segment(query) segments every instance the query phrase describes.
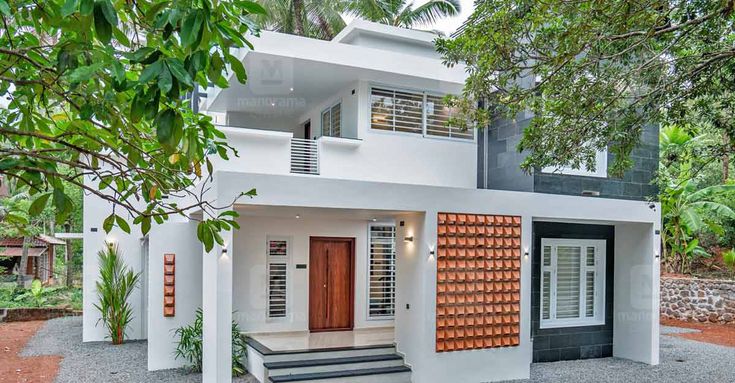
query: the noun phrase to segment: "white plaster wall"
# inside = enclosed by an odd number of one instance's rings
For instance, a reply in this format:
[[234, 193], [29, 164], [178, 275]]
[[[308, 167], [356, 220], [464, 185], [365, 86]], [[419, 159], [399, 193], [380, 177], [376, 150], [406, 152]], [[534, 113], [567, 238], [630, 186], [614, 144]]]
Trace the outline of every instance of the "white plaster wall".
[[[137, 226], [131, 226], [131, 234], [127, 234], [116, 228], [108, 234], [104, 232], [102, 225], [105, 218], [112, 213], [112, 205], [106, 201], [94, 195], [85, 194], [83, 198], [84, 207], [83, 212], [83, 342], [109, 340], [103, 325], [99, 311], [94, 307], [94, 303], [98, 302], [97, 292], [95, 284], [99, 277], [99, 263], [97, 253], [105, 247], [105, 241], [111, 241], [118, 245], [122, 258], [126, 265], [136, 272], [142, 271], [145, 266], [141, 261], [141, 243], [142, 235]], [[140, 339], [144, 337], [141, 305], [143, 301], [140, 284], [128, 299], [133, 309], [133, 318], [126, 331], [126, 340]], [[128, 216], [119, 207], [116, 214], [126, 217]], [[93, 228], [96, 228], [96, 232], [92, 232]]]
[[660, 238], [654, 235], [653, 224], [616, 224], [615, 229], [615, 279], [613, 331], [613, 356], [655, 365], [659, 364], [659, 325], [660, 263], [655, 256], [658, 250]]
[[[309, 236], [348, 237], [355, 237], [355, 285], [354, 328], [360, 328], [392, 326], [393, 320], [368, 320], [367, 315], [367, 282], [368, 222], [363, 220], [338, 220], [315, 217], [291, 218], [282, 218], [243, 216], [238, 219], [241, 229], [233, 234], [233, 308], [236, 312], [235, 319], [244, 331], [253, 332], [296, 331], [308, 331], [308, 286], [309, 269], [296, 269], [296, 264], [309, 264]], [[291, 246], [287, 278], [287, 318], [266, 319], [266, 241], [268, 236], [288, 238]]]
[[237, 149], [238, 157], [228, 153], [230, 157], [227, 161], [221, 159], [217, 156], [211, 156], [214, 169], [238, 172], [248, 172], [285, 175], [290, 174], [290, 145], [292, 133], [228, 127], [221, 130], [226, 134], [228, 144]]
[[[166, 223], [162, 225], [152, 227], [149, 237], [149, 294], [147, 360], [149, 370], [176, 368], [184, 365], [185, 361], [181, 359], [177, 360], [172, 357], [176, 347], [175, 329], [193, 323], [196, 311], [202, 304], [202, 244], [197, 240], [196, 233], [197, 222], [191, 221], [180, 223]], [[163, 255], [168, 253], [175, 253], [175, 317], [163, 317]]]
[[436, 59], [440, 59], [441, 57], [432, 46], [422, 45], [406, 40], [398, 40], [394, 38], [390, 38], [380, 35], [366, 33], [362, 33], [349, 41], [347, 41], [342, 43], [360, 46], [401, 53], [414, 55]]
[[[529, 376], [532, 353], [530, 338], [530, 293], [531, 283], [530, 260], [522, 258], [521, 323], [521, 344], [516, 347], [441, 353], [435, 353], [435, 303], [436, 269], [435, 260], [429, 258], [429, 247], [436, 245], [436, 212], [443, 211], [517, 215], [522, 217], [522, 248], [531, 247], [531, 224], [533, 220], [616, 224], [616, 256], [623, 253], [630, 262], [616, 260], [616, 277], [639, 265], [650, 270], [651, 254], [657, 243], [652, 232], [660, 228], [660, 213], [641, 202], [598, 198], [487, 190], [421, 186], [404, 184], [349, 181], [345, 180], [227, 173], [217, 175], [220, 198], [229, 198], [245, 184], [257, 188], [259, 195], [248, 202], [261, 205], [301, 206], [354, 209], [376, 209], [406, 212], [405, 227], [398, 231], [397, 301], [395, 325], [398, 351], [405, 354], [407, 361], [413, 368], [413, 381], [422, 383], [462, 381], [475, 383], [509, 379], [523, 379]], [[624, 322], [616, 318], [615, 355], [656, 364], [658, 355], [657, 333], [658, 321], [647, 315], [658, 315], [655, 295], [643, 296], [639, 301], [640, 305], [629, 312], [644, 314], [643, 319], [628, 319]], [[646, 293], [658, 287], [657, 270], [654, 266], [651, 274], [642, 274], [635, 280], [621, 278], [616, 283], [616, 309], [626, 313], [625, 301], [617, 301], [625, 295], [623, 285], [640, 286], [647, 281]], [[407, 244], [399, 239], [409, 233], [414, 233], [414, 242]], [[642, 350], [633, 351], [636, 346]]]

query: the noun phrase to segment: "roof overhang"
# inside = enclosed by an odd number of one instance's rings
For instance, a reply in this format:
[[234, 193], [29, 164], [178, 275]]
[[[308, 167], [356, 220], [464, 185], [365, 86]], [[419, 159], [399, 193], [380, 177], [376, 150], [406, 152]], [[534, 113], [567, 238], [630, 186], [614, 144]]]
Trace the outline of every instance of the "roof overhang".
[[363, 80], [394, 84], [407, 84], [429, 80], [446, 93], [455, 93], [461, 91], [466, 75], [464, 66], [447, 67], [438, 59], [376, 49], [271, 32], [262, 32], [261, 37], [252, 37], [255, 51], [241, 51], [241, 59], [248, 73], [248, 84], [240, 84], [232, 75], [229, 80], [229, 88], [223, 89], [210, 88], [205, 106], [206, 110], [214, 112], [238, 111], [243, 112], [265, 112], [273, 114], [267, 109], [286, 102], [302, 112], [332, 94], [359, 80]]

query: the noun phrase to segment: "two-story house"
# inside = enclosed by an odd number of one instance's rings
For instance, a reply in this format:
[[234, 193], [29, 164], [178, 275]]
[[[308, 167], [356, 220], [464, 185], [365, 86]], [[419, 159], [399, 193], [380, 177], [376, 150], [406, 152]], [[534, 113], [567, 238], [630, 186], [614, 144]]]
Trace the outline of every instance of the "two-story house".
[[[148, 235], [101, 232], [101, 225], [112, 207], [94, 196], [84, 196], [84, 342], [104, 339], [95, 308], [96, 252], [107, 240], [118, 243], [128, 264], [144, 273], [144, 283], [132, 299], [135, 310], [129, 336], [147, 340], [148, 367], [152, 370], [179, 367], [184, 361], [174, 359], [174, 329], [192, 322], [196, 308], [204, 309], [204, 382], [230, 382], [232, 320], [236, 321], [248, 337], [248, 370], [261, 382], [479, 382], [528, 378], [532, 362], [610, 356], [658, 364], [659, 208], [643, 200], [650, 174], [634, 173], [623, 181], [608, 179], [605, 173], [515, 175], [518, 159], [513, 146], [524, 121], [497, 122], [483, 131], [464, 131], [446, 126], [449, 111], [442, 96], [461, 92], [465, 78], [463, 67], [446, 68], [433, 48], [433, 34], [355, 20], [330, 42], [265, 31], [254, 40], [255, 50], [241, 53], [250, 78], [246, 86], [231, 80], [231, 88], [209, 91], [199, 107], [214, 117], [240, 156], [216, 165], [210, 200], [227, 204], [239, 193], [256, 187], [258, 196], [237, 201], [240, 229], [224, 234], [225, 244], [206, 253], [196, 237], [196, 219], [156, 225]], [[636, 183], [634, 191], [615, 186], [620, 193], [606, 192], [611, 183]]]

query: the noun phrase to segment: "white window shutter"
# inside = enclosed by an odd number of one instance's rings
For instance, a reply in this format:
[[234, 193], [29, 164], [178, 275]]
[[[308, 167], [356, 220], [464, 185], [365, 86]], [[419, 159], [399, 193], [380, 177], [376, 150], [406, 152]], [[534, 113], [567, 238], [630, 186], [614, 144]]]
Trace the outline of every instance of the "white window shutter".
[[388, 319], [394, 317], [395, 303], [395, 226], [391, 225], [380, 225], [376, 224], [369, 227], [369, 264], [368, 277], [369, 283], [368, 316], [372, 319]]

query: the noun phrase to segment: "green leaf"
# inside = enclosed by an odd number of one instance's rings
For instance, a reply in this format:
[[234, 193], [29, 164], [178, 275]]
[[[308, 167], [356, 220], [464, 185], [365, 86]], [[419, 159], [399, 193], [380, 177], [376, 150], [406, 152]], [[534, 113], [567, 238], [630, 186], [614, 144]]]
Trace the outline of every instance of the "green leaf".
[[56, 188], [53, 192], [53, 202], [56, 209], [56, 218], [57, 222], [61, 222], [65, 221], [66, 217], [73, 211], [74, 205], [70, 197], [66, 195], [62, 189]]
[[99, 62], [86, 66], [78, 67], [72, 71], [67, 75], [68, 80], [72, 83], [80, 83], [85, 82], [91, 79], [102, 67], [103, 63]]
[[243, 84], [247, 82], [247, 76], [246, 71], [242, 63], [238, 58], [233, 55], [225, 54], [227, 60], [234, 72], [239, 82]]
[[8, 4], [6, 0], [0, 0], [0, 13], [1, 13], [6, 16], [11, 16], [11, 12]]
[[47, 202], [51, 195], [51, 193], [47, 193], [41, 195], [35, 199], [28, 209], [29, 216], [34, 217], [39, 215], [44, 209], [47, 203]]
[[245, 1], [239, 0], [241, 1], [234, 1], [234, 3], [245, 11], [250, 14], [255, 14], [266, 15], [267, 11], [259, 4], [253, 1]]
[[194, 43], [196, 42], [201, 30], [204, 18], [201, 12], [196, 10], [187, 15], [183, 22], [181, 26], [180, 37], [182, 46], [195, 48]]
[[94, 5], [94, 28], [97, 38], [104, 44], [109, 44], [112, 36], [112, 25], [106, 17], [103, 4], [105, 2], [96, 2]]
[[129, 234], [131, 230], [129, 225], [124, 218], [118, 215], [115, 215], [115, 220], [117, 224], [124, 232]]
[[193, 82], [191, 77], [187, 71], [184, 68], [183, 64], [177, 59], [169, 59], [166, 63], [172, 74], [176, 77], [179, 82], [183, 83], [189, 86], [193, 86]]
[[156, 126], [156, 132], [158, 141], [168, 150], [171, 150], [173, 146], [174, 128], [174, 121], [177, 113], [171, 109], [165, 109], [159, 113], [154, 122]]
[[144, 235], [148, 234], [151, 228], [151, 218], [148, 216], [143, 216], [142, 220], [141, 221], [141, 231], [143, 235]]
[[146, 104], [146, 100], [137, 93], [131, 104], [131, 108], [130, 115], [131, 121], [135, 123], [139, 122], [142, 118], [145, 112]]
[[163, 62], [159, 60], [154, 63], [149, 65], [145, 67], [141, 73], [139, 80], [140, 83], [146, 83], [159, 75], [163, 67]]
[[79, 6], [79, 0], [67, 0], [64, 4], [61, 9], [61, 16], [63, 17], [67, 17], [74, 13], [77, 9]]
[[81, 0], [80, 5], [80, 14], [84, 16], [88, 16], [88, 15], [92, 14], [94, 7], [94, 0]]
[[161, 92], [165, 94], [169, 92], [173, 86], [171, 73], [166, 65], [164, 65], [161, 70], [158, 77], [158, 87], [161, 91]]
[[107, 234], [111, 231], [115, 221], [115, 215], [111, 213], [103, 222], [103, 229]]
[[112, 26], [117, 26], [118, 22], [118, 19], [116, 11], [113, 6], [109, 0], [97, 0], [101, 7], [102, 12], [108, 22]]

